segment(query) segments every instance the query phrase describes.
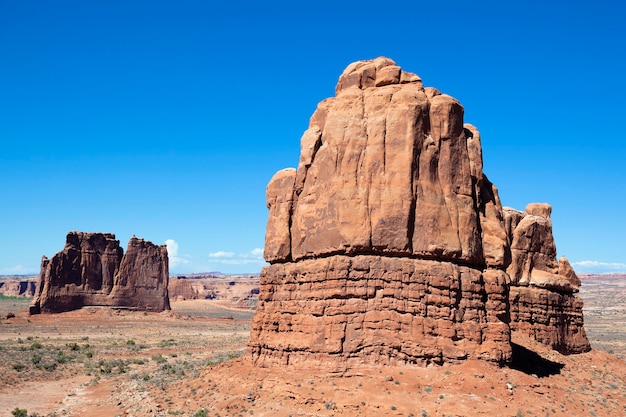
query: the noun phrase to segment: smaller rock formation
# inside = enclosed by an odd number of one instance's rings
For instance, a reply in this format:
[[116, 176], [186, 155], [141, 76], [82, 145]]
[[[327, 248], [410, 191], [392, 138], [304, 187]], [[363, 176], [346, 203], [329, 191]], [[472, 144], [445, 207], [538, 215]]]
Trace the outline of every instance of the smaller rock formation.
[[127, 307], [142, 310], [158, 311], [169, 310], [168, 283], [168, 258], [166, 245], [156, 245], [134, 236], [130, 239], [126, 255], [112, 233], [88, 233], [72, 231], [67, 234], [65, 248], [50, 259], [43, 257], [36, 295], [30, 307], [30, 314], [63, 312], [87, 306]]
[[35, 293], [36, 289], [36, 280], [31, 277], [9, 277], [3, 278], [0, 282], [0, 294], [10, 297], [33, 297]]
[[581, 283], [566, 257], [562, 257], [557, 261], [556, 256], [557, 252], [552, 232], [551, 205], [543, 203], [534, 203], [527, 205], [525, 213], [509, 208], [503, 208], [506, 231], [510, 244], [511, 262], [507, 269], [512, 282], [508, 292], [511, 311], [511, 330], [519, 331], [563, 353], [579, 353], [588, 351], [590, 347], [583, 325], [582, 300], [573, 294], [578, 293]]
[[172, 300], [180, 301], [185, 300], [194, 300], [200, 298], [199, 292], [194, 288], [193, 284], [189, 280], [182, 278], [176, 278], [169, 281], [168, 291]]

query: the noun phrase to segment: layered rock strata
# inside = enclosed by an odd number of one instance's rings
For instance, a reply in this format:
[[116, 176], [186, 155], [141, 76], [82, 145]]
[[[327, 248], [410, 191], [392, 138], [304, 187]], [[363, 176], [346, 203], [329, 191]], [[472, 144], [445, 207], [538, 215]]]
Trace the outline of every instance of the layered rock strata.
[[580, 353], [590, 350], [590, 345], [583, 326], [582, 300], [575, 295], [581, 283], [567, 259], [563, 257], [557, 262], [556, 257], [556, 246], [552, 234], [551, 205], [538, 203], [527, 205], [525, 212], [521, 212], [508, 208], [504, 209], [505, 226], [510, 244], [512, 261], [506, 270], [511, 279], [509, 294], [511, 313], [511, 329], [522, 332], [563, 353]]
[[[302, 139], [298, 168], [279, 171], [270, 181], [266, 193], [269, 211], [264, 254], [270, 265], [262, 271], [258, 311], [253, 322], [248, 357], [259, 365], [276, 363], [346, 367], [353, 363], [426, 363], [478, 358], [506, 364], [511, 358], [510, 329], [526, 328], [541, 341], [565, 351], [580, 351], [582, 330], [582, 305], [574, 295], [577, 279], [567, 261], [556, 262], [548, 205], [530, 205], [525, 214], [503, 209], [496, 189], [482, 172], [481, 136], [474, 126], [463, 123], [463, 108], [457, 100], [430, 87], [424, 88], [418, 75], [401, 70], [391, 59], [379, 58], [349, 65], [338, 80], [335, 97], [324, 100], [318, 106]], [[573, 297], [561, 322], [551, 320], [556, 311], [512, 297], [511, 286]], [[548, 316], [547, 322], [537, 314], [525, 313], [538, 308]]]
[[130, 239], [125, 255], [113, 233], [88, 233], [73, 231], [67, 234], [65, 248], [50, 259], [43, 257], [36, 295], [30, 307], [31, 314], [63, 312], [87, 306], [127, 307], [142, 310], [161, 311], [170, 309], [168, 294], [168, 258], [166, 245], [156, 245], [134, 236]]
[[14, 297], [33, 297], [35, 293], [36, 287], [36, 281], [28, 278], [22, 278], [16, 277], [14, 278], [10, 277], [0, 282], [0, 294], [5, 296]]

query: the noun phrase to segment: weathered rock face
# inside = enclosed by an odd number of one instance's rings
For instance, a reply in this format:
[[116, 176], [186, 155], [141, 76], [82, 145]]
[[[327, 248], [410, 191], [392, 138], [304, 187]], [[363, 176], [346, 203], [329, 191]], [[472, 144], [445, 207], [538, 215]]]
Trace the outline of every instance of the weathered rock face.
[[305, 366], [314, 362], [338, 368], [369, 361], [383, 364], [414, 363], [423, 364], [470, 358], [479, 358], [500, 362], [505, 361], [512, 355], [509, 343], [506, 274], [495, 270], [484, 274], [477, 269], [448, 262], [373, 255], [337, 256], [274, 264], [263, 271], [258, 310], [254, 321], [249, 352], [259, 366], [273, 362]]
[[199, 292], [189, 280], [183, 279], [174, 279], [170, 281], [168, 287], [168, 293], [172, 300], [192, 300], [200, 298]]
[[10, 278], [0, 281], [0, 294], [5, 296], [16, 297], [33, 297], [35, 293], [36, 287], [36, 282], [28, 278], [14, 278], [8, 277]]
[[544, 344], [551, 346], [556, 350], [566, 354], [587, 352], [591, 349], [583, 325], [583, 304], [580, 298], [570, 293], [565, 293], [532, 286], [526, 287], [511, 285], [509, 294], [511, 313], [511, 329], [525, 334]]
[[67, 234], [65, 248], [50, 259], [43, 256], [37, 292], [30, 309], [31, 314], [63, 312], [87, 306], [111, 306], [135, 308], [143, 310], [163, 311], [170, 308], [167, 289], [168, 281], [168, 259], [166, 245], [158, 246], [133, 236], [130, 241], [125, 255], [114, 235], [109, 233], [87, 233], [74, 231]]
[[[497, 191], [482, 172], [481, 136], [474, 126], [463, 123], [463, 108], [458, 101], [432, 88], [424, 88], [418, 75], [406, 72], [386, 57], [350, 64], [338, 80], [335, 97], [324, 100], [318, 106], [302, 139], [298, 168], [279, 171], [269, 183], [266, 194], [269, 211], [264, 256], [271, 265], [262, 271], [259, 309], [254, 320], [248, 354], [255, 363], [303, 363], [312, 361], [344, 367], [353, 362], [437, 362], [475, 357], [506, 363], [511, 356], [509, 286], [537, 286], [543, 290], [574, 295], [577, 278], [566, 260], [557, 263], [548, 205], [529, 205], [526, 214], [503, 209]], [[564, 340], [583, 323], [577, 322], [564, 331], [560, 324], [545, 327], [545, 332], [562, 332], [561, 346], [573, 346]], [[565, 309], [580, 312], [578, 300]], [[542, 341], [552, 344], [559, 338], [542, 337]], [[535, 321], [516, 316], [533, 328]]]
[[552, 234], [551, 205], [538, 203], [527, 205], [525, 212], [519, 212], [508, 208], [504, 209], [504, 217], [511, 248], [512, 261], [506, 270], [512, 279], [509, 296], [511, 309], [511, 329], [522, 332], [563, 353], [578, 353], [587, 351], [591, 348], [583, 326], [582, 300], [574, 295], [582, 284], [565, 256], [556, 261], [556, 247]]

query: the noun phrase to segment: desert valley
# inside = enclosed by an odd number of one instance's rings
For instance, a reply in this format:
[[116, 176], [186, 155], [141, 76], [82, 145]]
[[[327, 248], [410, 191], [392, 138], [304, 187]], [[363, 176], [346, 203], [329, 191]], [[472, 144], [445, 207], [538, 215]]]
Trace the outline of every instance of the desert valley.
[[265, 266], [260, 275], [233, 276], [216, 274], [169, 277], [167, 248], [133, 236], [124, 252], [113, 233], [68, 232], [64, 248], [49, 259], [44, 256], [38, 280], [19, 277], [2, 279], [0, 338], [0, 414], [19, 416], [377, 416], [614, 416], [626, 414], [626, 275], [578, 275], [565, 256], [558, 257], [552, 229], [552, 207], [546, 203], [529, 203], [522, 211], [502, 206], [497, 189], [484, 173], [479, 129], [464, 122], [462, 105], [384, 57], [349, 64], [338, 80], [335, 96], [319, 103], [302, 138], [299, 166], [278, 171], [267, 186], [268, 217], [264, 250]]
[[[251, 367], [241, 359], [248, 340], [256, 295], [249, 298], [250, 307], [242, 306], [241, 300], [259, 285], [258, 276], [185, 277], [193, 287], [210, 287], [210, 298], [194, 299], [172, 298], [170, 312], [147, 313], [91, 307], [61, 314], [28, 316], [28, 307], [32, 298], [4, 296], [0, 302], [0, 415], [9, 415], [17, 407], [37, 416], [248, 416], [252, 415], [281, 416], [385, 415], [444, 416], [496, 415], [511, 416], [615, 416], [626, 411], [626, 275], [582, 275], [581, 296], [584, 300], [585, 326], [592, 348], [587, 354], [564, 356], [521, 337], [516, 339], [520, 346], [529, 345], [534, 354], [528, 358], [530, 369], [501, 368], [476, 361], [464, 364], [415, 368], [391, 367], [342, 373], [311, 373], [278, 367], [273, 369]], [[34, 278], [3, 278], [3, 282], [33, 282]], [[17, 316], [6, 320], [7, 313]]]

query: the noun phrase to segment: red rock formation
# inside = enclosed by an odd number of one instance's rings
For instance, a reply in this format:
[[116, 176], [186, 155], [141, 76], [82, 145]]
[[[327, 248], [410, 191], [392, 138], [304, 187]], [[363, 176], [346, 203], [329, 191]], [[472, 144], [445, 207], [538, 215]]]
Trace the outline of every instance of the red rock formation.
[[33, 297], [35, 293], [36, 287], [36, 281], [33, 280], [32, 277], [8, 277], [0, 281], [0, 294], [5, 296], [18, 297]]
[[166, 245], [158, 246], [133, 236], [130, 240], [126, 255], [112, 233], [96, 233], [68, 232], [65, 248], [50, 259], [43, 256], [37, 292], [30, 309], [31, 314], [63, 312], [87, 306], [115, 306], [160, 311], [170, 308], [167, 290], [168, 278], [168, 259]]
[[[266, 195], [269, 211], [264, 256], [271, 265], [262, 271], [259, 308], [253, 324], [248, 354], [255, 363], [316, 363], [344, 368], [352, 363], [423, 363], [479, 357], [505, 364], [511, 357], [509, 285], [529, 285], [572, 295], [577, 278], [568, 263], [556, 261], [548, 205], [529, 205], [528, 216], [503, 210], [496, 189], [482, 172], [482, 154], [479, 131], [473, 126], [463, 124], [463, 108], [457, 100], [432, 88], [424, 88], [419, 76], [402, 70], [386, 57], [350, 64], [338, 81], [335, 97], [322, 101], [310, 120], [309, 128], [302, 137], [298, 168], [279, 171], [269, 182]], [[561, 333], [562, 337], [537, 337], [544, 342], [569, 347], [579, 344], [567, 342], [583, 322], [567, 326], [551, 321], [535, 334]], [[573, 299], [565, 311], [580, 312], [580, 304]], [[516, 316], [533, 328], [535, 322]], [[516, 304], [524, 311], [524, 303]]]
[[186, 279], [180, 279], [176, 279], [170, 280], [168, 287], [168, 293], [172, 300], [192, 300], [200, 298], [199, 293], [194, 287], [190, 281]]
[[264, 269], [257, 313], [253, 324], [250, 353], [257, 364], [279, 363], [305, 366], [312, 363], [341, 368], [364, 362], [373, 362], [381, 364], [418, 363], [423, 364], [470, 358], [479, 358], [500, 362], [506, 361], [511, 355], [507, 322], [507, 299], [505, 289], [505, 274], [499, 270], [484, 274], [477, 269], [448, 262], [372, 255], [337, 256], [274, 264]]
[[504, 210], [507, 230], [511, 244], [512, 263], [506, 269], [511, 278], [510, 296], [511, 314], [511, 328], [525, 333], [563, 353], [579, 353], [588, 351], [590, 347], [583, 325], [582, 300], [574, 295], [578, 290], [581, 283], [567, 259], [563, 257], [557, 262], [556, 257], [556, 247], [552, 234], [551, 205], [538, 203], [527, 205], [525, 212], [519, 212], [508, 208]]

